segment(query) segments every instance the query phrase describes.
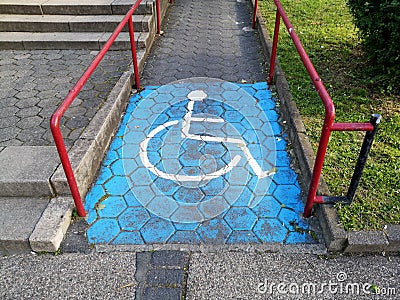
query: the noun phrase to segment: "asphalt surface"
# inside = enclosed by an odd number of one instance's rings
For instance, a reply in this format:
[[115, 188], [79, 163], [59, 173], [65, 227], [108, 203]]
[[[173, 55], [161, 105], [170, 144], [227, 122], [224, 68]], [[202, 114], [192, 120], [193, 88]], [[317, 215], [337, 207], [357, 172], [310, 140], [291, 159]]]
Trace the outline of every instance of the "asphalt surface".
[[[187, 280], [186, 299], [398, 299], [400, 292], [400, 256], [343, 256], [296, 253], [273, 253], [258, 251], [243, 251], [197, 252], [193, 253], [179, 252], [174, 253], [176, 260], [167, 255], [172, 251], [156, 252], [115, 252], [83, 254], [79, 253], [54, 256], [50, 254], [14, 256], [0, 258], [0, 299], [132, 299], [140, 286], [141, 295], [137, 294], [137, 299], [181, 299], [176, 292]], [[140, 267], [141, 274], [135, 273], [140, 262], [145, 262], [149, 262]], [[149, 255], [158, 256], [159, 261], [149, 261]], [[163, 290], [167, 294], [160, 294]]]

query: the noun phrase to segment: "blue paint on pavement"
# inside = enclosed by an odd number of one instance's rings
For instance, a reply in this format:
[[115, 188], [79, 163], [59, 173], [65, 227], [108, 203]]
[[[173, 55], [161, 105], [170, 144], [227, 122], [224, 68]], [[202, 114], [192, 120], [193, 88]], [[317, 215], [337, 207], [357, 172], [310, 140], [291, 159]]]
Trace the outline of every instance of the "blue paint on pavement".
[[[90, 225], [87, 234], [90, 243], [114, 244], [179, 243], [202, 244], [266, 243], [273, 242], [290, 244], [299, 243], [316, 243], [311, 234], [311, 227], [307, 220], [301, 217], [303, 206], [297, 173], [290, 167], [291, 159], [286, 149], [287, 143], [281, 127], [275, 101], [265, 82], [250, 84], [236, 84], [221, 82], [209, 84], [195, 81], [159, 87], [149, 87], [132, 97], [120, 127], [108, 150], [96, 182], [86, 196], [85, 208], [89, 212], [87, 221]], [[192, 102], [192, 120], [189, 133], [196, 138], [184, 139], [185, 118], [190, 110], [188, 95], [193, 90], [204, 90], [208, 97]], [[241, 158], [232, 169], [214, 178], [206, 177], [226, 167], [236, 156]], [[263, 177], [254, 166], [254, 161], [263, 171], [276, 169], [276, 174]], [[223, 132], [223, 137], [242, 141], [238, 143], [222, 141], [218, 132]], [[253, 165], [245, 154], [246, 147], [254, 159]], [[179, 177], [162, 177], [161, 173], [172, 174]], [[148, 142], [146, 150], [143, 143], [147, 138]], [[144, 156], [149, 160], [146, 166]]]

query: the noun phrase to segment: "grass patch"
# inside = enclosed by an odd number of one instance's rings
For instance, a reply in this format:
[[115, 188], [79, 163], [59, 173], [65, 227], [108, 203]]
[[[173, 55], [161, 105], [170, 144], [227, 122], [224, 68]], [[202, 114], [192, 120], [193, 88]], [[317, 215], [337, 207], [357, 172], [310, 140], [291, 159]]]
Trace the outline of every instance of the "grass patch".
[[[337, 205], [340, 221], [346, 230], [381, 229], [386, 224], [400, 224], [400, 110], [399, 81], [384, 79], [371, 75], [373, 71], [363, 55], [355, 26], [345, 1], [341, 0], [280, 0], [317, 71], [322, 79], [336, 106], [336, 122], [367, 122], [371, 113], [382, 113], [382, 120], [376, 137], [354, 202], [350, 205]], [[324, 114], [324, 107], [314, 88], [282, 21], [278, 49], [278, 58], [288, 80], [292, 94], [301, 114], [314, 150], [317, 150]], [[364, 132], [333, 132], [330, 140], [323, 173], [332, 195], [345, 195], [352, 175], [364, 135]], [[262, 0], [259, 6], [266, 20], [269, 33], [273, 32], [275, 16], [275, 6], [272, 0]]]

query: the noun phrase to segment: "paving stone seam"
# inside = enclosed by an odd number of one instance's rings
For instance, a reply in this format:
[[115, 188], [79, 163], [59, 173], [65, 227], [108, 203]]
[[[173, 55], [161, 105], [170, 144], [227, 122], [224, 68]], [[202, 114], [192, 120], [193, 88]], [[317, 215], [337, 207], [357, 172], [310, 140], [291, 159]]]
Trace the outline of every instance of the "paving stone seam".
[[[135, 278], [138, 283], [138, 286], [135, 293], [135, 299], [139, 300], [144, 299], [153, 299], [157, 298], [176, 299], [174, 298], [184, 299], [185, 291], [187, 284], [187, 272], [190, 260], [190, 252], [174, 251], [160, 251], [154, 251], [140, 252], [136, 253], [136, 267]], [[174, 263], [174, 258], [179, 260], [178, 264]]]
[[[345, 231], [338, 221], [337, 211], [333, 205], [317, 205], [315, 211], [320, 223], [325, 241], [328, 251], [353, 253], [364, 252], [381, 252], [386, 250], [391, 251], [400, 251], [400, 241], [393, 236], [400, 236], [400, 225], [395, 226], [391, 226], [393, 231], [390, 235], [387, 230], [379, 231]], [[294, 150], [297, 159], [296, 160], [299, 164], [304, 182], [307, 188], [312, 176], [312, 169], [314, 165], [315, 155], [308, 137], [305, 132], [305, 128], [299, 111], [290, 92], [289, 86], [278, 60], [275, 65], [275, 89], [276, 89], [282, 104], [282, 112], [288, 122], [289, 132], [289, 136], [295, 145]], [[272, 49], [272, 44], [265, 25], [265, 20], [259, 10], [257, 12], [257, 28], [262, 43], [262, 47], [266, 57], [270, 60]], [[318, 191], [322, 194], [330, 195], [329, 188], [321, 175]], [[254, 0], [250, 1], [254, 8]]]

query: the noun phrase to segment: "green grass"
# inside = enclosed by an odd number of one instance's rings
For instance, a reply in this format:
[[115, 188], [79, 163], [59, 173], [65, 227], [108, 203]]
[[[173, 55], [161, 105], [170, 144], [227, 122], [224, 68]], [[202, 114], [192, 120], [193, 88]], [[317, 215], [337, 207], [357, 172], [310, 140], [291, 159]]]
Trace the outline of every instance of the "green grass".
[[[359, 39], [345, 0], [280, 0], [318, 73], [322, 79], [336, 106], [336, 122], [367, 122], [371, 113], [381, 113], [383, 118], [376, 137], [354, 202], [350, 205], [337, 205], [339, 218], [346, 230], [381, 229], [386, 224], [400, 224], [400, 101], [398, 81], [382, 81], [382, 77], [372, 75], [371, 67], [362, 53]], [[319, 141], [324, 111], [322, 103], [315, 90], [282, 21], [278, 49], [278, 58], [288, 80], [291, 92], [300, 111], [315, 152]], [[323, 171], [324, 178], [328, 185], [332, 195], [345, 195], [349, 184], [364, 135], [362, 132], [334, 132], [331, 137]], [[266, 20], [268, 31], [273, 32], [275, 16], [275, 7], [272, 0], [262, 0], [259, 6]]]

